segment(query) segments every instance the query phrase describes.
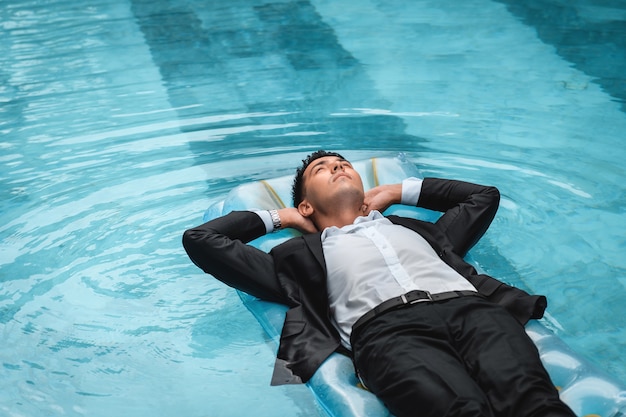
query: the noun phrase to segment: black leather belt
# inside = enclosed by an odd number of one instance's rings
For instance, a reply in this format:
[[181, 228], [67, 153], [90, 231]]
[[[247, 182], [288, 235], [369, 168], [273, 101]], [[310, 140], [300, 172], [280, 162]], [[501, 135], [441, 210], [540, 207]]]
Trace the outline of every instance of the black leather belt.
[[477, 291], [454, 291], [432, 294], [428, 291], [414, 290], [400, 296], [392, 298], [383, 302], [376, 307], [366, 313], [359, 318], [352, 327], [352, 334], [354, 335], [365, 324], [374, 318], [388, 311], [401, 308], [410, 305], [422, 302], [432, 302], [441, 301], [464, 296], [481, 296]]

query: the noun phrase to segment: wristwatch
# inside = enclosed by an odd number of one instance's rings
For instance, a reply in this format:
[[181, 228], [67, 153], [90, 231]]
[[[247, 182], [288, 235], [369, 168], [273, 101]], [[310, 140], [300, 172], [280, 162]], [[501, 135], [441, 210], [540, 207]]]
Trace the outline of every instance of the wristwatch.
[[273, 209], [268, 211], [271, 217], [273, 225], [273, 230], [275, 231], [280, 230], [281, 226], [282, 226], [281, 222], [280, 217], [277, 210]]

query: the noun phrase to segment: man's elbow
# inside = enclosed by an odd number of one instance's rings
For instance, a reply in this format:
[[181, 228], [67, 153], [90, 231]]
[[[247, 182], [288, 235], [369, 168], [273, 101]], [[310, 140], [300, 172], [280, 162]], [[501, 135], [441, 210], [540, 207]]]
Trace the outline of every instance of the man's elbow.
[[490, 197], [492, 201], [496, 206], [499, 204], [500, 200], [500, 193], [498, 189], [494, 186], [490, 186], [488, 187], [487, 188], [487, 193]]
[[194, 229], [188, 229], [183, 233], [182, 240], [182, 244], [185, 250], [189, 253], [189, 248], [191, 248], [194, 244], [196, 240], [194, 237], [195, 237]]
[[495, 216], [498, 209], [501, 196], [499, 190], [494, 186], [485, 186], [483, 190], [481, 190], [480, 194], [476, 195], [477, 199], [476, 202], [480, 201], [480, 205], [483, 207], [483, 211], [484, 221], [488, 224], [492, 221]]
[[187, 254], [194, 263], [199, 266], [198, 260], [201, 255], [206, 258], [206, 252], [202, 250], [202, 246], [203, 236], [201, 236], [201, 232], [196, 229], [188, 229], [183, 233], [182, 240], [182, 244]]

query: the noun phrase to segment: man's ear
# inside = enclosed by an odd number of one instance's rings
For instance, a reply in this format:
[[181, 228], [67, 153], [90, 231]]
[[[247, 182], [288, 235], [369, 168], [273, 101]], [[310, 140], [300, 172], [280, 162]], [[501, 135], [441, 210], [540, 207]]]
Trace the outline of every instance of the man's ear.
[[311, 216], [315, 211], [314, 209], [309, 202], [305, 199], [299, 203], [299, 204], [297, 208], [299, 213], [304, 217], [307, 218]]

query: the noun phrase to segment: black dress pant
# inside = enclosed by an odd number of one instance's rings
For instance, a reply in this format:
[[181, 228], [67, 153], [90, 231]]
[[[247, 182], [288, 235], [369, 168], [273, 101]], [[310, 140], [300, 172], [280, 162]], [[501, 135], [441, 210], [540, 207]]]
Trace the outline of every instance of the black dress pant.
[[439, 302], [419, 303], [382, 314], [364, 325], [353, 337], [352, 344], [357, 370], [368, 389], [378, 396], [396, 417], [498, 416], [575, 417], [574, 413], [559, 398], [558, 393], [540, 360], [538, 351], [521, 324], [500, 306], [477, 296], [467, 296]]

